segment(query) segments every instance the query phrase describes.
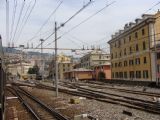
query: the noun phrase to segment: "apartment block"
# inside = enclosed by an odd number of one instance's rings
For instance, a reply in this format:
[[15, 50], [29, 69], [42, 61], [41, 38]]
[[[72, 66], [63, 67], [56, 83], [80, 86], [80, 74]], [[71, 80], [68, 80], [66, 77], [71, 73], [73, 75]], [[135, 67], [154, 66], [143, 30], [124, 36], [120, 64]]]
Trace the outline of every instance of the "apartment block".
[[113, 35], [112, 34], [112, 38], [108, 43], [110, 44], [111, 60], [111, 67], [112, 79], [134, 80], [149, 80], [154, 81], [156, 80], [157, 72], [157, 64], [158, 66], [157, 58], [157, 54], [156, 49], [160, 42], [160, 13], [159, 11], [155, 14], [144, 14], [143, 13], [142, 18], [138, 18], [133, 22], [128, 23], [125, 25], [123, 30], [120, 30]]
[[95, 65], [96, 66], [99, 65], [110, 64], [110, 54], [107, 54], [102, 51], [98, 50], [93, 50], [95, 51], [92, 51], [88, 53], [87, 54], [80, 58], [80, 63], [76, 66], [79, 68], [93, 69]]

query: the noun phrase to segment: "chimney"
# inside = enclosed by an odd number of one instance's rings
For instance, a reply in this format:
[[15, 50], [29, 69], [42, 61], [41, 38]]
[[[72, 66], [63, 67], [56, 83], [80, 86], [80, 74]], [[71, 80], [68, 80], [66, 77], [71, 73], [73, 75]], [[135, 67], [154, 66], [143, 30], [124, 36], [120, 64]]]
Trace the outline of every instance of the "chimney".
[[122, 34], [124, 31], [125, 30], [119, 30], [119, 34]]
[[131, 27], [135, 26], [136, 24], [137, 23], [130, 22], [129, 25]]
[[115, 35], [111, 35], [112, 39], [116, 37]]
[[126, 25], [125, 23], [124, 30], [128, 30], [129, 28], [128, 22]]
[[142, 14], [142, 18], [145, 19], [146, 19], [153, 16], [154, 15], [148, 14]]
[[138, 24], [143, 20], [139, 18], [138, 18], [135, 20], [136, 24]]
[[119, 34], [120, 36], [119, 32], [116, 32], [115, 34], [116, 38]]

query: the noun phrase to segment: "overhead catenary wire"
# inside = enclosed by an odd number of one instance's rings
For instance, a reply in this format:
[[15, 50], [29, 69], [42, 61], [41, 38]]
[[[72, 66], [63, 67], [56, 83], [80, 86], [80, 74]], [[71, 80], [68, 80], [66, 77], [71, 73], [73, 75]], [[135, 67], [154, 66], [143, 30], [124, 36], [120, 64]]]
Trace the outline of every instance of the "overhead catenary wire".
[[6, 41], [8, 44], [9, 40], [9, 0], [6, 0]]
[[17, 0], [14, 0], [14, 4], [12, 16], [12, 21], [11, 25], [10, 38], [10, 42], [13, 42], [11, 41], [12, 39], [12, 35], [14, 27], [15, 19], [16, 12], [17, 8]]
[[33, 37], [26, 41], [28, 42], [34, 39], [36, 37], [34, 36], [38, 36], [36, 35], [41, 31], [51, 18], [56, 12], [59, 8], [63, 2], [64, 1], [60, 1], [60, 3], [58, 5], [48, 17], [39, 29], [35, 34]]
[[[93, 17], [104, 10], [106, 8], [115, 3], [115, 1], [111, 2], [110, 4], [108, 4], [104, 7], [95, 13], [88, 17], [84, 20], [72, 28], [68, 31], [63, 34], [59, 37], [56, 39], [59, 39], [63, 36], [67, 34], [78, 27], [82, 24], [86, 22]], [[43, 42], [44, 42], [50, 38], [54, 33], [54, 32], [48, 36]], [[37, 45], [38, 48], [41, 44], [38, 44], [40, 45]], [[47, 44], [49, 45], [52, 43]], [[53, 42], [55, 42], [54, 40]]]
[[63, 26], [67, 23], [72, 19], [84, 9], [92, 3], [94, 1], [89, 0], [91, 1], [89, 2], [85, 5], [83, 5], [83, 7], [72, 16], [65, 22], [61, 25]]
[[[88, 6], [90, 6], [88, 5], [92, 3], [92, 0], [91, 0], [79, 10], [81, 11], [77, 13], [77, 12], [72, 16], [68, 19], [65, 21], [68, 21], [63, 23], [58, 27], [57, 28], [58, 31], [61, 27], [65, 27], [63, 26], [70, 21], [72, 19], [83, 10]], [[36, 48], [37, 48], [47, 40], [54, 34], [55, 34], [55, 31], [46, 38], [44, 40], [42, 43], [38, 44]], [[61, 37], [57, 38], [58, 39]], [[86, 5], [87, 5], [87, 6], [86, 7]], [[84, 8], [84, 6], [85, 6], [85, 7]]]
[[95, 13], [88, 17], [84, 20], [75, 26], [73, 27], [69, 30], [60, 36], [61, 37], [67, 34], [78, 27], [82, 24], [86, 22], [101, 12], [108, 7], [115, 3], [117, 1], [115, 1], [111, 2], [111, 3], [106, 5], [106, 6], [99, 10]]
[[25, 4], [25, 0], [22, 2], [21, 10], [20, 8], [20, 13], [18, 19], [15, 30], [13, 35], [13, 39], [12, 39], [14, 42], [15, 38], [19, 25], [22, 15]]
[[160, 1], [158, 2], [150, 8], [147, 10], [146, 11], [145, 13], [144, 11], [144, 14], [150, 11], [151, 10], [155, 7], [160, 4]]
[[[29, 12], [27, 16], [27, 12], [29, 9], [30, 5], [28, 6], [25, 16], [24, 14], [24, 19], [22, 20], [22, 24], [24, 20], [24, 23], [21, 28], [19, 34], [18, 38], [17, 36], [17, 41], [18, 41], [25, 26], [26, 25], [29, 18], [36, 4], [36, 0], [34, 0], [33, 6], [32, 6], [30, 11]], [[26, 20], [25, 18], [26, 15]]]

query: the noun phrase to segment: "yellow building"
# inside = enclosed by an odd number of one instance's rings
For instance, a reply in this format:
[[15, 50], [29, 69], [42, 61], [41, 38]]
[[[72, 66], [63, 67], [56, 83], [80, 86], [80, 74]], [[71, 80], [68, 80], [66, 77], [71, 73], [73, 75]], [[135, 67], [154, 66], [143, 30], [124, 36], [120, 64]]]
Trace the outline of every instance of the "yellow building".
[[157, 63], [155, 57], [156, 59], [156, 53], [155, 55], [154, 49], [155, 45], [159, 44], [160, 36], [160, 12], [158, 11], [157, 13], [153, 15], [147, 14], [143, 14], [141, 19], [136, 19], [134, 23], [132, 22], [128, 24], [125, 25], [123, 30], [119, 30], [119, 32], [116, 32], [115, 35], [112, 35], [112, 39], [108, 42], [110, 44], [111, 58], [111, 65], [112, 79], [141, 80], [150, 80], [155, 81], [156, 79], [156, 69]]
[[[71, 57], [69, 57], [63, 54], [59, 54], [61, 55], [58, 55], [57, 59], [58, 63], [58, 79], [64, 79], [64, 72], [69, 71], [73, 68], [73, 64], [71, 60]], [[55, 77], [55, 62], [54, 59], [49, 67], [49, 76], [51, 77]]]

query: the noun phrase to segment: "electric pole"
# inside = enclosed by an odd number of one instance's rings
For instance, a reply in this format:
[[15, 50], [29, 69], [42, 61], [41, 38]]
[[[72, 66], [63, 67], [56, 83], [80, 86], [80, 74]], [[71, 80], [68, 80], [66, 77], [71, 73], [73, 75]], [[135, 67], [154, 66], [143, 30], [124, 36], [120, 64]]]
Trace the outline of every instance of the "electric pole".
[[45, 40], [41, 39], [40, 38], [41, 44], [41, 68], [42, 72], [41, 70], [42, 78], [43, 81], [44, 79], [44, 67], [43, 54], [42, 56], [43, 52], [43, 41]]
[[58, 67], [57, 54], [57, 22], [55, 22], [55, 79], [56, 93], [56, 97], [58, 97]]

